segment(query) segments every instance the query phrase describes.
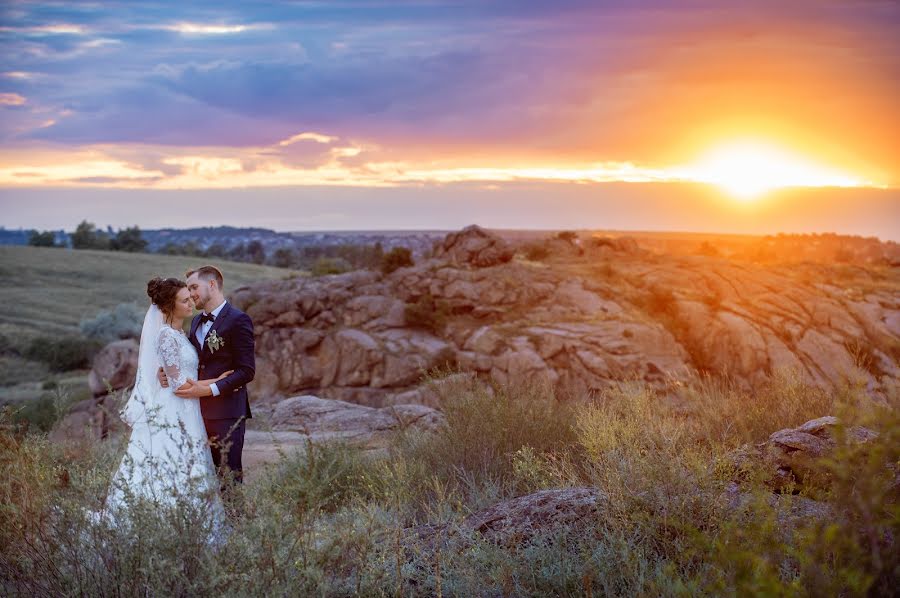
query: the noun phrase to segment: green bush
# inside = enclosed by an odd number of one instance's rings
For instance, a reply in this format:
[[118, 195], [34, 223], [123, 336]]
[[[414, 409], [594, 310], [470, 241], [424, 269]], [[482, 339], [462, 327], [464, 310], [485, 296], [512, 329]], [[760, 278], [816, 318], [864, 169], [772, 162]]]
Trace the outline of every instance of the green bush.
[[406, 325], [413, 328], [420, 328], [439, 335], [446, 325], [450, 312], [450, 305], [444, 299], [436, 299], [427, 291], [415, 301], [406, 304], [404, 313]]
[[45, 231], [41, 232], [33, 229], [29, 234], [28, 244], [32, 246], [43, 247], [57, 247], [56, 240], [56, 233], [53, 231]]
[[414, 265], [411, 252], [408, 248], [402, 247], [395, 247], [383, 255], [381, 263], [381, 271], [385, 274], [389, 274], [402, 267], [409, 267]]
[[143, 237], [140, 228], [137, 226], [118, 230], [116, 234], [109, 242], [110, 249], [117, 251], [132, 252], [145, 252], [148, 243]]
[[550, 253], [549, 248], [543, 242], [535, 242], [537, 243], [532, 243], [526, 246], [525, 251], [525, 258], [531, 261], [542, 261], [548, 257]]
[[453, 388], [452, 394], [442, 397], [441, 407], [448, 423], [437, 432], [418, 439], [406, 447], [405, 460], [422, 463], [423, 470], [447, 483], [457, 486], [474, 485], [479, 481], [499, 485], [500, 489], [515, 489], [517, 480], [522, 478], [522, 449], [528, 447], [533, 454], [543, 456], [557, 451], [573, 451], [576, 438], [571, 404], [558, 400], [549, 387], [539, 384], [486, 387], [474, 378]]
[[660, 286], [655, 286], [650, 289], [646, 293], [639, 297], [638, 302], [651, 316], [662, 318], [675, 318], [678, 314], [678, 309], [675, 296], [671, 289]]
[[34, 339], [26, 349], [24, 356], [29, 359], [46, 363], [51, 370], [58, 371], [66, 371], [89, 368], [93, 357], [102, 347], [102, 343], [96, 340], [77, 336], [57, 336], [53, 337], [41, 337]]
[[81, 333], [88, 338], [107, 343], [115, 340], [128, 338], [139, 339], [142, 328], [145, 310], [134, 303], [121, 303], [111, 310], [102, 310], [94, 318], [82, 320], [80, 324]]
[[375, 488], [370, 465], [358, 450], [340, 443], [320, 444], [309, 442], [304, 452], [291, 455], [281, 462], [274, 475], [277, 480], [272, 498], [291, 511], [315, 512], [322, 511], [333, 512], [354, 498], [364, 496]]
[[95, 224], [89, 222], [85, 220], [80, 223], [71, 235], [71, 241], [73, 249], [93, 249], [104, 250], [109, 249], [110, 245], [109, 235], [105, 231], [97, 230]]
[[27, 401], [13, 409], [12, 421], [17, 424], [26, 426], [26, 428], [44, 432], [48, 432], [56, 422], [59, 416], [59, 407], [57, 397], [51, 393], [45, 393], [37, 399]]
[[351, 270], [351, 265], [341, 258], [320, 257], [316, 260], [311, 267], [310, 271], [313, 276], [321, 276], [339, 274], [347, 272]]

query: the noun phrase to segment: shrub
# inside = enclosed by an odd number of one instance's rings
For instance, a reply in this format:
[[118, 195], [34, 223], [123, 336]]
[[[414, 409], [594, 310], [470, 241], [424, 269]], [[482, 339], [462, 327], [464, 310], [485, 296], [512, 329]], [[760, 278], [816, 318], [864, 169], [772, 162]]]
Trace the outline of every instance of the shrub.
[[321, 257], [316, 260], [310, 269], [312, 276], [320, 276], [340, 274], [350, 271], [352, 267], [346, 261], [340, 258]]
[[56, 243], [56, 235], [54, 231], [46, 231], [40, 232], [36, 230], [32, 230], [29, 234], [28, 244], [31, 246], [46, 247], [59, 247]]
[[142, 330], [144, 315], [143, 310], [134, 303], [120, 303], [114, 309], [100, 311], [94, 318], [81, 320], [80, 329], [83, 335], [89, 338], [104, 342], [128, 338], [138, 339]]
[[99, 341], [77, 336], [63, 336], [59, 337], [39, 337], [33, 340], [26, 350], [24, 356], [29, 359], [44, 362], [54, 371], [65, 371], [89, 368], [93, 357], [103, 345]]
[[537, 243], [532, 243], [526, 246], [525, 251], [525, 258], [531, 261], [542, 261], [548, 257], [550, 253], [549, 248], [544, 243], [536, 242]]
[[110, 249], [117, 251], [132, 252], [144, 252], [148, 243], [143, 237], [140, 228], [137, 226], [118, 230], [115, 236], [109, 242]]
[[673, 317], [677, 316], [677, 306], [676, 299], [673, 293], [670, 289], [661, 286], [657, 286], [652, 288], [645, 294], [641, 297], [639, 301], [642, 306], [649, 314], [659, 317]]
[[405, 324], [410, 327], [424, 329], [436, 334], [440, 334], [446, 325], [450, 312], [450, 305], [444, 300], [435, 298], [427, 292], [414, 302], [407, 303], [405, 307]]
[[719, 249], [708, 241], [703, 241], [698, 247], [696, 251], [697, 254], [700, 255], [712, 257], [717, 257], [721, 256]]
[[381, 271], [385, 274], [389, 274], [402, 267], [409, 267], [414, 265], [411, 252], [408, 248], [402, 247], [395, 247], [383, 255], [381, 263]]
[[362, 455], [360, 449], [340, 443], [321, 444], [309, 441], [303, 453], [295, 453], [282, 461], [274, 474], [277, 484], [273, 489], [273, 499], [292, 512], [303, 511], [314, 513], [320, 511], [333, 512], [354, 498], [374, 492], [375, 487], [370, 465]]
[[54, 393], [44, 393], [39, 398], [24, 401], [21, 405], [14, 407], [12, 413], [12, 421], [19, 425], [24, 425], [26, 429], [44, 432], [49, 432], [58, 420], [61, 413], [65, 408], [65, 397], [58, 391]]
[[97, 230], [95, 225], [86, 221], [81, 222], [71, 236], [71, 241], [73, 249], [109, 249], [110, 241], [108, 234], [102, 231]]
[[[404, 458], [422, 464], [421, 469], [451, 485], [477, 487], [480, 483], [499, 484], [501, 488], [514, 489], [516, 480], [521, 479], [523, 460], [571, 449], [575, 439], [574, 422], [570, 403], [559, 401], [549, 385], [538, 384], [519, 384], [486, 386], [475, 378], [456, 385], [441, 399], [447, 425], [435, 433], [412, 441], [405, 448]], [[525, 446], [530, 448], [531, 455], [520, 452]]]
[[557, 233], [556, 238], [561, 240], [566, 241], [571, 243], [578, 239], [578, 234], [573, 231], [561, 231]]

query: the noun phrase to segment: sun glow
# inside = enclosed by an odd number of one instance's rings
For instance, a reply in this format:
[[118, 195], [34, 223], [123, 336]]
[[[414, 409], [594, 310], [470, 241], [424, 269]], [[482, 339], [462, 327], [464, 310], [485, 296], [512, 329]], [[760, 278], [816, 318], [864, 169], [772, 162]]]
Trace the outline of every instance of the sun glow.
[[774, 146], [755, 142], [738, 142], [715, 148], [703, 156], [694, 164], [678, 171], [684, 179], [717, 185], [739, 200], [748, 201], [755, 199], [774, 189], [790, 187], [851, 187], [874, 186], [874, 184], [840, 171], [814, 163], [804, 158]]

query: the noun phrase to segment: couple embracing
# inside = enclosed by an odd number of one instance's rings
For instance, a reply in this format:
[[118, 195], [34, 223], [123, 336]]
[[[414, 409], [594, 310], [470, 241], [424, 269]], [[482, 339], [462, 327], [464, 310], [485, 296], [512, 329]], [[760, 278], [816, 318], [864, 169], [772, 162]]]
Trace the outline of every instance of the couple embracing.
[[[172, 505], [186, 500], [211, 515], [214, 527], [224, 525], [224, 510], [219, 490], [226, 490], [229, 482], [241, 483], [243, 475], [241, 458], [246, 420], [251, 417], [247, 388], [255, 373], [253, 324], [247, 315], [226, 301], [223, 294], [224, 279], [220, 271], [211, 265], [187, 272], [186, 280], [156, 278], [148, 282], [147, 292], [152, 302], [145, 318], [141, 336], [136, 381], [131, 396], [120, 415], [132, 430], [126, 452], [115, 475], [107, 498], [107, 512], [119, 513], [136, 499]], [[203, 311], [193, 317], [188, 335], [184, 331], [184, 321], [193, 314], [195, 307]]]

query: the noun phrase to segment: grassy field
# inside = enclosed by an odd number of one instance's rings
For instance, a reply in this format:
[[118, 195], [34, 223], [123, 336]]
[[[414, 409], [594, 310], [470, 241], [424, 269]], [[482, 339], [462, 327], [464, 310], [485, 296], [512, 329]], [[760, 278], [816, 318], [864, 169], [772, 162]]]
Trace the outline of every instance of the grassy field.
[[[864, 385], [828, 392], [804, 384], [796, 376], [779, 376], [754, 395], [715, 380], [695, 380], [682, 388], [679, 402], [641, 383], [625, 383], [595, 396], [561, 399], [539, 385], [497, 386], [490, 390], [462, 380], [441, 388], [446, 425], [431, 433], [404, 432], [381, 454], [342, 444], [310, 444], [227, 496], [236, 515], [223, 545], [208, 546], [208, 508], [186, 499], [171, 509], [130, 499], [129, 526], [116, 527], [90, 516], [101, 506], [121, 454], [121, 440], [51, 442], [45, 433], [21, 433], [0, 419], [0, 571], [0, 595], [106, 595], [115, 587], [120, 595], [357, 596], [712, 596], [846, 597], [896, 596], [900, 571], [898, 491], [894, 472], [900, 456], [900, 422], [896, 392], [884, 405], [867, 400]], [[839, 416], [832, 449], [824, 459], [811, 461], [800, 485], [776, 495], [767, 483], [775, 470], [763, 460], [736, 460], [735, 448], [764, 441], [772, 431], [827, 414]], [[517, 496], [543, 490], [588, 487], [597, 493], [595, 512], [572, 520], [562, 516], [496, 539], [489, 531], [505, 526], [501, 519], [473, 528], [468, 515]], [[878, 433], [865, 442], [854, 441], [849, 426], [860, 424]]]
[[[7, 338], [20, 340], [41, 334], [77, 332], [80, 321], [124, 302], [135, 302], [139, 305], [147, 305], [146, 282], [154, 276], [182, 276], [187, 269], [208, 263], [205, 258], [98, 251], [11, 246], [0, 248], [0, 330]], [[289, 270], [251, 264], [214, 261], [223, 272], [226, 282], [226, 292], [255, 281], [281, 278], [292, 274]]]

